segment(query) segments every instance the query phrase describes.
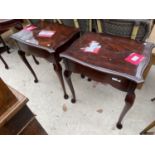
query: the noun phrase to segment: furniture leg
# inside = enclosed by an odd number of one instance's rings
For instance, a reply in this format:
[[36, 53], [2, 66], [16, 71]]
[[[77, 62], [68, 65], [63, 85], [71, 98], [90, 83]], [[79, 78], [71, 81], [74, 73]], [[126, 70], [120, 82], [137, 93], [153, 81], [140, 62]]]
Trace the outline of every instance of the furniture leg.
[[6, 44], [1, 36], [0, 35], [0, 40], [4, 47], [6, 47], [7, 54], [8, 52], [10, 54], [9, 48]]
[[123, 127], [121, 122], [122, 122], [123, 119], [127, 112], [130, 110], [134, 103], [135, 97], [135, 92], [134, 91], [136, 87], [136, 84], [135, 84], [131, 82], [129, 86], [129, 88], [127, 94], [125, 98], [125, 105], [121, 113], [118, 121], [116, 125], [118, 129], [121, 129]]
[[[84, 79], [85, 77], [85, 75], [81, 74], [81, 78]], [[86, 79], [90, 82], [91, 80], [91, 78]]]
[[68, 99], [68, 95], [67, 95], [64, 83], [62, 72], [62, 68], [60, 64], [53, 64], [54, 69], [58, 77], [62, 87], [63, 88], [64, 96], [65, 99]]
[[88, 78], [89, 83], [92, 79], [88, 77]]
[[0, 54], [0, 58], [4, 64], [6, 69], [10, 69], [9, 68], [7, 64], [1, 55]]
[[7, 46], [6, 45], [7, 51], [7, 53], [9, 54], [12, 53], [8, 50], [11, 49]]
[[39, 61], [37, 60], [35, 56], [32, 56], [36, 64], [39, 65]]
[[25, 64], [31, 72], [33, 75], [35, 80], [34, 81], [36, 84], [38, 81], [38, 79], [34, 71], [28, 61], [25, 56], [25, 53], [23, 51], [19, 50], [18, 49], [18, 53], [21, 58]]
[[[81, 78], [84, 79], [85, 77], [85, 75], [81, 74]], [[86, 79], [90, 82], [91, 80], [91, 78]]]
[[72, 103], [75, 103], [76, 102], [76, 98], [75, 93], [71, 79], [71, 73], [73, 72], [66, 70], [65, 69], [64, 74], [66, 81], [67, 82], [72, 94], [73, 98], [71, 100]]
[[81, 78], [84, 79], [86, 77], [82, 74], [81, 73]]

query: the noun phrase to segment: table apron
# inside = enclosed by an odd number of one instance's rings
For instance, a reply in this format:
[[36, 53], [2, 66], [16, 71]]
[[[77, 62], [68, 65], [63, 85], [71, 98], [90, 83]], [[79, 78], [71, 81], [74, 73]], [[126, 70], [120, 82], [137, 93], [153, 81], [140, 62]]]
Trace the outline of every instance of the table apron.
[[32, 55], [38, 57], [43, 58], [50, 62], [54, 62], [55, 59], [54, 58], [56, 55], [56, 53], [50, 53], [47, 51], [43, 49], [36, 47], [25, 44], [21, 42], [16, 42], [19, 49], [20, 50], [24, 52], [25, 53], [27, 54], [25, 55]]
[[[132, 81], [123, 77], [122, 77], [115, 75], [110, 74], [101, 72], [82, 65], [74, 62], [65, 58], [63, 58], [63, 61], [65, 65], [65, 69], [74, 73], [82, 74], [87, 76], [93, 80], [98, 81], [96, 82], [100, 82], [104, 84], [109, 84], [115, 88], [116, 88], [122, 91], [127, 92], [128, 92], [129, 88], [130, 85]], [[133, 83], [135, 83], [134, 81]]]

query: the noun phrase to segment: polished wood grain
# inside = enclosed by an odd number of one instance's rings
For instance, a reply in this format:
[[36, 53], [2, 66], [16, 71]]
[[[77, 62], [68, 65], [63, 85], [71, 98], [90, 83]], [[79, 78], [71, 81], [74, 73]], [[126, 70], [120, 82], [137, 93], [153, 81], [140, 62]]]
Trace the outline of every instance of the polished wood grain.
[[[152, 49], [154, 48], [154, 44], [150, 43], [140, 43], [136, 41], [124, 38], [102, 35], [94, 33], [86, 33], [80, 38], [72, 44], [73, 45], [60, 55], [63, 59], [65, 66], [65, 70], [64, 75], [67, 82], [72, 93], [73, 98], [71, 99], [72, 103], [76, 103], [76, 98], [74, 88], [71, 79], [71, 73], [77, 73], [85, 75], [89, 77], [93, 80], [104, 83], [107, 83], [120, 90], [127, 92], [125, 99], [125, 104], [117, 123], [117, 126], [120, 130], [122, 127], [122, 121], [124, 117], [129, 110], [133, 106], [136, 95], [135, 94], [135, 90], [139, 84], [143, 83], [144, 81], [143, 75], [150, 63]], [[129, 63], [125, 61], [125, 58], [134, 52], [145, 56], [144, 60], [138, 65], [134, 65]], [[96, 41], [100, 43], [101, 47], [98, 54], [90, 53], [82, 51], [81, 48], [87, 47], [91, 41]]]
[[[11, 38], [12, 38], [21, 42], [27, 45], [29, 45], [40, 48], [41, 49], [47, 50], [49, 54], [50, 53], [57, 52], [57, 49], [63, 45], [71, 39], [75, 34], [79, 33], [79, 30], [73, 27], [70, 27], [56, 23], [43, 22], [43, 23], [38, 24], [36, 29], [32, 30], [33, 31], [29, 31], [25, 29], [24, 29], [19, 32], [12, 35]], [[39, 37], [38, 35], [41, 30], [46, 30], [53, 31], [56, 33], [51, 37]], [[29, 51], [24, 51], [27, 52], [31, 52]]]
[[[65, 87], [62, 74], [62, 68], [60, 64], [61, 59], [58, 55], [65, 50], [79, 37], [80, 33], [79, 29], [55, 23], [46, 22], [44, 21], [40, 21], [40, 23], [36, 25], [37, 28], [31, 31], [24, 29], [19, 32], [12, 35], [11, 38], [13, 38], [17, 42], [19, 49], [18, 53], [33, 75], [35, 79], [34, 81], [38, 83], [38, 79], [35, 73], [25, 57], [25, 53], [31, 54], [45, 59], [50, 62], [53, 63], [53, 67], [57, 75], [62, 86], [62, 87], [64, 94], [64, 98], [67, 99], [68, 97]], [[52, 37], [46, 38], [39, 37], [38, 35], [41, 30], [47, 30], [54, 31], [55, 33]]]
[[[143, 82], [144, 80], [142, 76], [144, 71], [150, 60], [150, 52], [152, 51], [153, 45], [150, 43], [139, 43], [133, 40], [121, 38], [120, 37], [104, 36], [94, 33], [87, 33], [84, 35], [69, 48], [68, 50], [61, 54], [62, 57], [67, 58], [81, 64], [102, 72], [116, 75], [124, 77], [139, 83]], [[94, 40], [100, 43], [102, 47], [98, 54], [96, 54], [85, 52], [84, 52], [80, 49], [89, 45], [88, 44], [93, 40]], [[125, 61], [125, 58], [134, 52], [145, 56], [145, 61], [144, 61], [138, 65], [134, 65], [130, 63]]]

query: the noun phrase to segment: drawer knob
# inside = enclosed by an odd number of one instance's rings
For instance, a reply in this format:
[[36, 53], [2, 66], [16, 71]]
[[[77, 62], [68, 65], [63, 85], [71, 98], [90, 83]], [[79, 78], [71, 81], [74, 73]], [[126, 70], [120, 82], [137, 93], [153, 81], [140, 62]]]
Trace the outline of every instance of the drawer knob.
[[117, 78], [112, 77], [112, 80], [117, 82], [121, 83], [121, 80]]

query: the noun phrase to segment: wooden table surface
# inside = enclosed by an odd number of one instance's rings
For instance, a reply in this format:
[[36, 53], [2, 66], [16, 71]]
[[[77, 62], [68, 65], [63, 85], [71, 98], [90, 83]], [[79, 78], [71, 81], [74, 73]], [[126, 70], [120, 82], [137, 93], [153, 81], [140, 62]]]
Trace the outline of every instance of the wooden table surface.
[[[140, 83], [144, 82], [143, 76], [143, 72], [147, 66], [150, 60], [153, 46], [151, 43], [140, 43], [133, 40], [117, 37], [110, 36], [106, 36], [94, 33], [86, 33], [80, 38], [67, 50], [61, 54], [61, 57], [69, 59], [96, 70], [99, 71], [120, 76], [135, 81], [136, 83]], [[83, 52], [84, 51], [80, 49], [88, 46], [91, 41], [92, 41], [94, 40], [100, 43], [101, 47], [101, 48], [98, 54]], [[143, 61], [139, 64], [138, 65], [134, 65], [126, 61], [125, 62], [125, 58], [129, 56], [132, 53], [136, 53], [144, 56], [145, 57]]]
[[[51, 23], [47, 22], [43, 21], [45, 22], [41, 22], [37, 25], [35, 26], [38, 28], [31, 30], [33, 31], [29, 31], [25, 29], [24, 29], [19, 32], [12, 35], [11, 38], [18, 40], [26, 44], [34, 46], [40, 48], [42, 48], [49, 51], [50, 53], [55, 52], [57, 48], [58, 48], [64, 44], [72, 38], [75, 34], [79, 32], [79, 30], [73, 27], [71, 27], [63, 25], [56, 23]], [[51, 37], [39, 37], [38, 35], [41, 30], [46, 30], [55, 32], [55, 34]]]

